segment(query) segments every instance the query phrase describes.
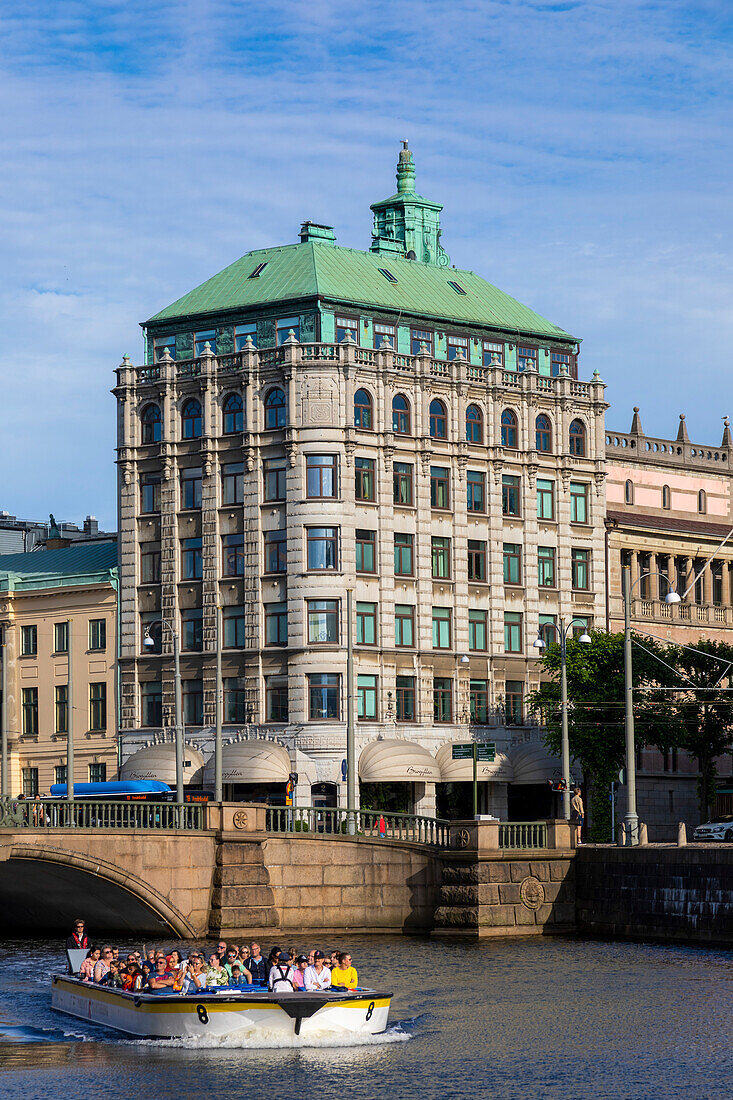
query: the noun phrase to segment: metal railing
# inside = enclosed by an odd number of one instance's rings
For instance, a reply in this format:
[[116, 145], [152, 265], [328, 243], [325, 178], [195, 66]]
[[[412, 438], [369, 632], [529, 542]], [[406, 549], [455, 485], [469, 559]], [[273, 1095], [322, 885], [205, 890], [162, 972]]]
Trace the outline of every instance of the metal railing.
[[367, 836], [395, 840], [404, 840], [448, 849], [450, 842], [450, 822], [435, 818], [406, 814], [384, 813], [372, 810], [360, 810], [352, 813], [342, 808], [298, 807], [269, 807], [266, 813], [266, 832], [284, 834], [302, 833]]
[[513, 822], [499, 824], [499, 848], [506, 849], [538, 849], [547, 847], [547, 824], [543, 822]]
[[174, 830], [199, 831], [205, 828], [204, 805], [151, 802], [69, 801], [64, 799], [43, 801], [4, 799], [0, 801], [0, 828], [62, 829], [66, 828], [148, 830]]

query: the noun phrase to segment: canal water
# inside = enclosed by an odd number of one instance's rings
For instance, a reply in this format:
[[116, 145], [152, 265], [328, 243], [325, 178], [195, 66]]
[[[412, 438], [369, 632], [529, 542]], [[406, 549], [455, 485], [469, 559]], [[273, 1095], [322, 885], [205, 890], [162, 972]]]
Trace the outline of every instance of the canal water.
[[[390, 1030], [362, 1044], [268, 1046], [236, 1040], [208, 1045], [128, 1040], [50, 1010], [47, 975], [63, 964], [63, 951], [47, 940], [0, 941], [0, 1097], [160, 1100], [188, 1098], [350, 1100], [477, 1100], [587, 1100], [716, 1100], [733, 1096], [733, 951], [557, 938], [472, 944], [394, 937], [353, 937], [348, 944], [363, 983], [394, 990]], [[295, 946], [340, 946], [330, 941]]]

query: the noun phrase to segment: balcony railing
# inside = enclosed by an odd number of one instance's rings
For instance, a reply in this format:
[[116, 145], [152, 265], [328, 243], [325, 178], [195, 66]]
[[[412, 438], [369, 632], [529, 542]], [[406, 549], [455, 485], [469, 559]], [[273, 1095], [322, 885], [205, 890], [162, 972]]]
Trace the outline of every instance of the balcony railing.
[[663, 600], [653, 599], [636, 599], [632, 600], [631, 617], [637, 620], [641, 619], [667, 621], [678, 621], [682, 623], [710, 623], [723, 626], [733, 624], [733, 608], [709, 604], [694, 604], [683, 602], [676, 604], [666, 604]]
[[499, 824], [499, 847], [503, 849], [541, 849], [547, 847], [548, 833], [546, 822], [513, 822]]
[[0, 828], [28, 828], [38, 830], [66, 829], [70, 828], [156, 831], [165, 830], [201, 831], [205, 828], [204, 805], [148, 802], [74, 801], [45, 799], [41, 800], [26, 800], [4, 799], [0, 801]]
[[346, 809], [309, 807], [269, 808], [266, 813], [266, 832], [280, 834], [327, 834], [344, 835], [353, 834], [384, 839], [409, 841], [442, 848], [450, 847], [450, 823], [440, 819], [407, 814], [382, 813], [378, 811], [360, 810], [350, 814]]

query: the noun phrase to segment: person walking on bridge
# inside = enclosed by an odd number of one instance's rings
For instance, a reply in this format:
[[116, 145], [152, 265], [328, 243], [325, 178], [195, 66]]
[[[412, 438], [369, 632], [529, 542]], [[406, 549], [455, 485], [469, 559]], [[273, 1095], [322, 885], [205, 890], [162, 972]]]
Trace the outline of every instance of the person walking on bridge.
[[581, 832], [584, 821], [584, 807], [580, 788], [575, 786], [571, 803], [571, 824], [575, 829], [576, 846], [581, 844]]

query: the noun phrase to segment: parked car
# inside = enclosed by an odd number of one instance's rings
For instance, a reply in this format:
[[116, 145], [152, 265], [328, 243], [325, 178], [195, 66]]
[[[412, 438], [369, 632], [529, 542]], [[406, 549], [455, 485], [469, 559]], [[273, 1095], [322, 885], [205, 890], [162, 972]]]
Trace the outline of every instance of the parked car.
[[729, 814], [715, 817], [709, 821], [696, 827], [693, 836], [693, 841], [722, 841], [733, 842], [733, 815]]

